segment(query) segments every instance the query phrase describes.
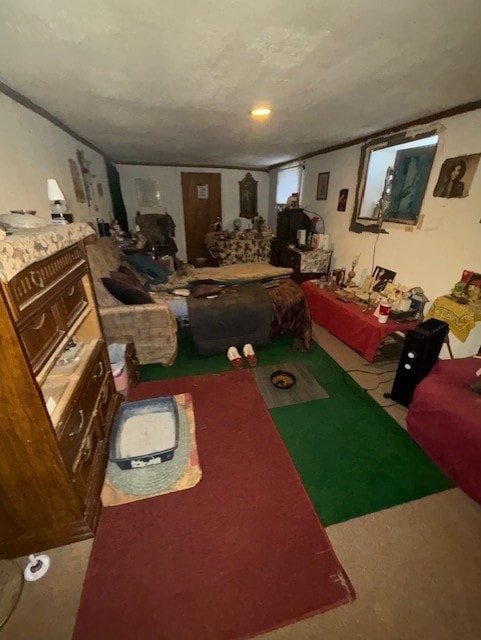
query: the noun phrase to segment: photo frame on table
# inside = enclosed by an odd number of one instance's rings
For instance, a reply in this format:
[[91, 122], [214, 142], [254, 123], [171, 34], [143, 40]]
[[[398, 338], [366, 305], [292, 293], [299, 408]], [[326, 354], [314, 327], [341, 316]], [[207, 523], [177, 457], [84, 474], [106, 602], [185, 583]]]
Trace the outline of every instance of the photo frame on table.
[[383, 291], [386, 286], [389, 282], [393, 282], [396, 276], [396, 272], [377, 265], [373, 272], [373, 280], [372, 291], [375, 291], [379, 293]]
[[318, 175], [316, 198], [318, 200], [326, 200], [327, 198], [330, 173], [331, 172], [323, 172]]
[[469, 302], [477, 303], [481, 302], [481, 274], [473, 272], [466, 283], [465, 288], [465, 294]]

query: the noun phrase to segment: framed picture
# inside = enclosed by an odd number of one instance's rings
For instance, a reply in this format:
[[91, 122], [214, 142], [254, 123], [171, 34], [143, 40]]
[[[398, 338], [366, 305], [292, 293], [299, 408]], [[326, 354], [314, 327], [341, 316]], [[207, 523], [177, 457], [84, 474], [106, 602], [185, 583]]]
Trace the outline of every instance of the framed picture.
[[243, 218], [252, 219], [258, 215], [257, 208], [257, 182], [248, 171], [243, 179], [239, 181], [240, 209], [239, 217]]
[[481, 154], [471, 154], [473, 155], [459, 156], [454, 158], [450, 158], [444, 161], [433, 193], [433, 197], [452, 198], [459, 198], [468, 196], [475, 172], [476, 172]]
[[349, 190], [347, 189], [341, 189], [339, 193], [337, 211], [345, 211], [347, 202], [348, 194]]
[[86, 203], [86, 197], [82, 180], [80, 174], [79, 168], [77, 163], [74, 159], [69, 159], [68, 161], [70, 168], [72, 180], [74, 188], [75, 195], [77, 202], [82, 203]]
[[465, 289], [467, 298], [469, 302], [478, 303], [481, 299], [481, 274], [477, 273], [472, 273], [467, 282]]
[[327, 198], [330, 172], [325, 172], [318, 175], [317, 189], [316, 198], [318, 200], [326, 200]]
[[376, 266], [373, 273], [373, 278], [372, 291], [375, 291], [379, 293], [383, 291], [387, 284], [394, 281], [396, 274], [396, 272], [387, 269], [379, 266]]

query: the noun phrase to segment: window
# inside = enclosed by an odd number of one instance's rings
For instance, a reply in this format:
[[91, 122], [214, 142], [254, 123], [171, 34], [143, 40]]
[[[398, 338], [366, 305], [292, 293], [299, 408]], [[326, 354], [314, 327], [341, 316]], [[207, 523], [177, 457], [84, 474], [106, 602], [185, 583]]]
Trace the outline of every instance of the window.
[[280, 169], [279, 170], [277, 176], [276, 199], [276, 204], [281, 205], [285, 205], [289, 197], [294, 193], [300, 193], [301, 175], [302, 165], [296, 165], [296, 166]]
[[418, 219], [436, 149], [438, 138], [437, 132], [433, 131], [409, 137], [406, 133], [398, 134], [392, 137], [370, 142], [363, 147], [361, 153], [360, 180], [357, 188], [355, 208], [350, 230], [359, 232], [364, 231], [379, 231], [381, 221], [388, 221], [414, 225]]

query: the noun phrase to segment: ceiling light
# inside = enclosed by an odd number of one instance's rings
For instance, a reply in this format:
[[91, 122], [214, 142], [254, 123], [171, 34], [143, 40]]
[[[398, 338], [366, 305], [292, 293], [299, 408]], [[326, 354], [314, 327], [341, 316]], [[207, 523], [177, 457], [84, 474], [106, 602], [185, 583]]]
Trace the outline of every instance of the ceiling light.
[[271, 114], [271, 109], [269, 108], [257, 108], [250, 111], [250, 114], [255, 117], [267, 116]]

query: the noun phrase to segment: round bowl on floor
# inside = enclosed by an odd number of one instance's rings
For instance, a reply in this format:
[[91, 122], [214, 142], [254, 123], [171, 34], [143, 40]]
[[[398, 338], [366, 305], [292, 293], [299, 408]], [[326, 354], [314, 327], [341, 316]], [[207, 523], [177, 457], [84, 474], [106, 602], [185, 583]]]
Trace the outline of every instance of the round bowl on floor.
[[296, 383], [296, 376], [292, 373], [288, 371], [284, 370], [276, 370], [271, 374], [270, 378], [271, 382], [275, 387], [279, 389], [286, 390], [291, 389]]
[[207, 262], [207, 258], [203, 257], [200, 257], [195, 259], [195, 262], [198, 267], [203, 267], [205, 266]]

